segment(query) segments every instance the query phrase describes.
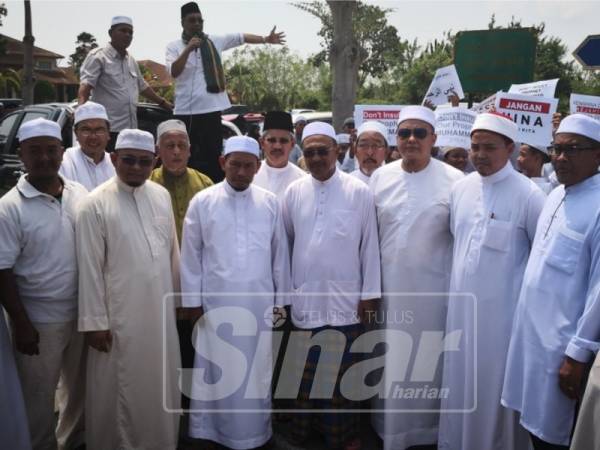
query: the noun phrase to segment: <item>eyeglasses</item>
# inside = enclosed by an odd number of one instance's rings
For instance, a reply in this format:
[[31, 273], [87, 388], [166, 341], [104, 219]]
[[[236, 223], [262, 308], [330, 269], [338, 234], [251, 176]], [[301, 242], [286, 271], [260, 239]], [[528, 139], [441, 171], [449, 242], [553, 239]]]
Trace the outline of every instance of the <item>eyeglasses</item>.
[[584, 146], [563, 144], [563, 145], [559, 144], [553, 146], [549, 148], [549, 153], [553, 156], [559, 156], [562, 154], [568, 157], [574, 156], [578, 154], [582, 151], [591, 150], [600, 148], [600, 147], [596, 146]]
[[312, 148], [308, 150], [303, 150], [303, 154], [305, 158], [312, 158], [316, 155], [320, 156], [321, 157], [326, 157], [329, 153], [331, 149], [330, 147], [319, 147], [315, 148]]
[[92, 129], [86, 128], [82, 128], [78, 130], [78, 133], [87, 138], [93, 135], [96, 136], [104, 136], [108, 134], [108, 130], [105, 128], [100, 128]]
[[267, 142], [271, 144], [276, 144], [277, 142], [282, 145], [285, 145], [290, 143], [292, 139], [284, 137], [278, 138], [273, 137], [269, 137], [265, 139], [266, 141]]
[[137, 158], [130, 156], [119, 156], [119, 159], [125, 164], [129, 166], [133, 166], [138, 165], [142, 168], [147, 168], [151, 166], [153, 164], [154, 160], [153, 158]]
[[397, 134], [400, 138], [405, 140], [410, 138], [411, 134], [417, 139], [421, 140], [427, 137], [429, 133], [427, 129], [423, 128], [416, 128], [412, 129], [406, 128], [399, 128]]
[[376, 150], [385, 148], [385, 144], [381, 143], [373, 143], [361, 142], [357, 144], [357, 149], [361, 150], [365, 150], [372, 149]]

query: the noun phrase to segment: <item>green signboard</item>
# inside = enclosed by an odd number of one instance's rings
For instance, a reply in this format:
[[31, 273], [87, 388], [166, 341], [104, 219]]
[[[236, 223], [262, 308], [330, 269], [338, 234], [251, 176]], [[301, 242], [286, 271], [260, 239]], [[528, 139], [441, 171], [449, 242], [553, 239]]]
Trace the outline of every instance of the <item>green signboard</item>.
[[464, 31], [457, 34], [454, 49], [454, 62], [464, 91], [470, 93], [492, 93], [509, 88], [511, 84], [527, 83], [533, 81], [536, 47], [536, 39], [533, 29], [528, 28], [520, 29], [469, 31]]

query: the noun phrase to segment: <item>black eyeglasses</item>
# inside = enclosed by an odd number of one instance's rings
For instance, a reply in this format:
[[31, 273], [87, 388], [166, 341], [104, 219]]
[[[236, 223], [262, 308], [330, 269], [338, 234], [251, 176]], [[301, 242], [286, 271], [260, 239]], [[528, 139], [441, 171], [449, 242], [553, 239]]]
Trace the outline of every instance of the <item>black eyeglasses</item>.
[[568, 157], [570, 157], [578, 154], [582, 151], [591, 150], [600, 148], [600, 147], [596, 146], [586, 146], [563, 144], [563, 145], [559, 144], [553, 146], [549, 148], [549, 153], [553, 156], [559, 156], [562, 154]]
[[399, 128], [397, 134], [401, 139], [409, 139], [412, 134], [416, 139], [423, 139], [427, 137], [429, 133], [427, 129], [423, 128], [416, 128], [412, 129], [408, 128]]
[[282, 137], [282, 138], [269, 137], [265, 139], [266, 141], [267, 142], [271, 144], [276, 144], [278, 141], [280, 145], [285, 145], [289, 143], [290, 143], [291, 139], [289, 138]]
[[312, 148], [308, 150], [303, 150], [303, 154], [305, 158], [311, 158], [317, 155], [321, 157], [324, 157], [328, 155], [331, 149], [330, 147], [318, 147], [316, 148]]
[[120, 160], [125, 164], [129, 166], [133, 166], [138, 165], [142, 168], [146, 168], [150, 167], [153, 163], [155, 159], [149, 158], [137, 158], [130, 156], [119, 156]]

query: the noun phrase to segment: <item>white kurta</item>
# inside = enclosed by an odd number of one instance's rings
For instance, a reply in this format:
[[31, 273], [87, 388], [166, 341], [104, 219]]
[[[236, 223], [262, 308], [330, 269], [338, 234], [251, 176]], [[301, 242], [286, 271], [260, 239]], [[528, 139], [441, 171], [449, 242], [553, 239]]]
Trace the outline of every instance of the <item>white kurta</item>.
[[544, 441], [561, 445], [568, 445], [573, 424], [575, 403], [559, 390], [558, 372], [565, 355], [582, 362], [591, 361], [600, 341], [600, 226], [598, 222], [600, 207], [600, 175], [596, 175], [580, 183], [566, 188], [559, 186], [550, 195], [539, 220], [536, 236], [525, 275], [517, 309], [508, 358], [502, 400], [504, 405], [521, 413], [521, 425]]
[[598, 427], [598, 417], [600, 417], [600, 354], [598, 354], [589, 375], [589, 377], [585, 393], [579, 413], [573, 438], [570, 449], [573, 450], [597, 450], [600, 446], [600, 427]]
[[[278, 200], [271, 192], [253, 185], [240, 193], [224, 181], [197, 194], [190, 203], [184, 223], [182, 246], [182, 289], [184, 293], [183, 304], [187, 307], [203, 307], [205, 314], [198, 324], [196, 343], [195, 373], [193, 378], [190, 423], [190, 436], [198, 438], [208, 439], [234, 449], [258, 448], [271, 438], [270, 398], [272, 363], [271, 325], [265, 321], [275, 304], [283, 305], [285, 299], [276, 297], [278, 293], [287, 293], [290, 285], [289, 253]], [[242, 372], [245, 381], [232, 393], [209, 402], [207, 396], [218, 392], [216, 386], [224, 371]], [[227, 327], [221, 327], [213, 320], [220, 309], [226, 307], [239, 308], [230, 314], [233, 331]], [[227, 353], [241, 353], [241, 364], [234, 363], [236, 355]], [[237, 349], [223, 351], [223, 341]], [[248, 391], [261, 393], [253, 398], [246, 397]], [[245, 375], [252, 368], [255, 376], [246, 379]], [[237, 414], [233, 411], [249, 410], [255, 412]]]
[[[445, 294], [448, 290], [452, 258], [452, 237], [449, 226], [450, 218], [449, 198], [452, 186], [463, 177], [462, 172], [433, 158], [422, 171], [415, 173], [405, 172], [400, 160], [379, 169], [372, 175], [370, 187], [374, 195], [378, 222], [381, 253], [383, 298], [381, 316], [386, 330], [401, 330], [411, 336], [413, 344], [412, 354], [416, 352], [424, 332], [444, 333], [446, 320], [447, 299]], [[416, 410], [429, 410], [429, 413], [378, 413], [373, 415], [373, 425], [384, 442], [384, 448], [399, 450], [418, 445], [431, 445], [437, 442], [439, 415], [440, 400], [437, 396], [432, 399], [414, 399], [392, 398], [391, 392], [386, 392], [383, 400], [376, 398], [375, 405], [377, 409]], [[439, 389], [441, 382], [441, 361], [432, 361], [432, 377], [419, 384], [401, 379], [392, 385], [407, 388], [426, 387]], [[386, 371], [383, 377], [392, 380], [399, 370], [393, 363], [394, 359], [388, 352], [386, 356]], [[407, 370], [409, 378], [416, 362], [412, 358]], [[427, 295], [440, 292], [442, 295]], [[410, 319], [405, 315], [411, 311]]]
[[89, 348], [87, 367], [86, 424], [87, 449], [100, 450], [119, 448], [153, 450], [175, 449], [177, 444], [179, 414], [167, 411], [180, 409], [177, 369], [181, 366], [175, 315], [175, 299], [168, 295], [179, 290], [179, 250], [169, 192], [154, 182], [148, 181], [138, 188], [131, 188], [115, 177], [97, 188], [85, 201], [77, 217], [76, 231], [79, 274], [79, 331], [111, 330], [112, 347], [108, 354]]
[[263, 161], [253, 181], [254, 185], [261, 187], [275, 194], [278, 198], [282, 198], [285, 191], [292, 182], [304, 176], [308, 176], [305, 172], [294, 164], [289, 163], [283, 168], [274, 168], [268, 165], [266, 161]]
[[[438, 445], [440, 449], [463, 450], [501, 449], [506, 450], [528, 448], [529, 436], [519, 425], [516, 414], [500, 405], [505, 363], [516, 304], [538, 217], [546, 196], [532, 181], [515, 171], [509, 161], [503, 169], [486, 178], [474, 171], [456, 184], [451, 194], [451, 228], [454, 238], [453, 262], [446, 333], [462, 332], [458, 351], [445, 351], [442, 388], [448, 389], [448, 396], [442, 399], [442, 410]], [[459, 294], [472, 294], [475, 299], [475, 306], [472, 300]], [[466, 413], [448, 412], [444, 410], [460, 410]]]
[[115, 175], [115, 169], [108, 153], [105, 153], [103, 158], [97, 165], [92, 159], [85, 155], [79, 146], [75, 146], [65, 150], [59, 173], [66, 178], [81, 184], [90, 192], [98, 186], [111, 178]]
[[370, 177], [363, 173], [360, 169], [357, 169], [350, 173], [350, 175], [362, 181], [366, 184], [369, 185], [370, 183]]
[[530, 179], [546, 194], [549, 194], [554, 188], [553, 184], [549, 182], [547, 178], [543, 177], [534, 177]]

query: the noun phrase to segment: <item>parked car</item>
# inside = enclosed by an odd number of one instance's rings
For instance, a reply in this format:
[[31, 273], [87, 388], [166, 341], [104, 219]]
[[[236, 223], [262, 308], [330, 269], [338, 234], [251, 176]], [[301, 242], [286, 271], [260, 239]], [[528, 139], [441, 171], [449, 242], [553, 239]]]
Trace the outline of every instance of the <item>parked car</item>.
[[332, 123], [332, 112], [311, 112], [309, 113], [303, 113], [302, 115], [307, 121], [307, 123], [311, 123], [317, 121], [325, 122], [327, 123]]

